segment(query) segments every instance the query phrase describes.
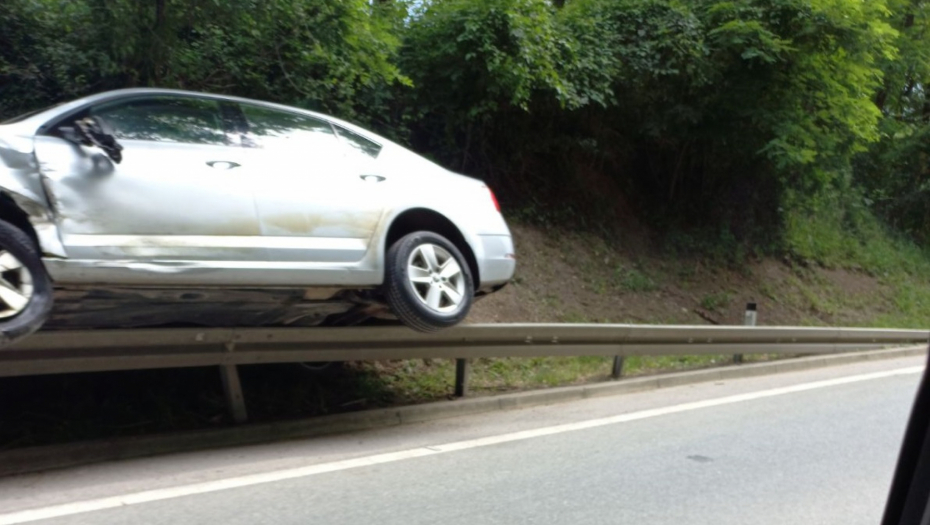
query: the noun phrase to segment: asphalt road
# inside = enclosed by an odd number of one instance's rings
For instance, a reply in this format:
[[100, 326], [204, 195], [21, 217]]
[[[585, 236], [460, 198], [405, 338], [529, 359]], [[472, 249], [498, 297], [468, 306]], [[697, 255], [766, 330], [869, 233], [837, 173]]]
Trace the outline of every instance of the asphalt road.
[[911, 358], [858, 364], [813, 371], [680, 387], [544, 407], [457, 418], [416, 425], [295, 442], [153, 458], [0, 480], [0, 524], [29, 522], [42, 516], [61, 515], [38, 522], [60, 524], [183, 524], [430, 523], [457, 524], [530, 523], [767, 524], [877, 524], [881, 514], [923, 359]]

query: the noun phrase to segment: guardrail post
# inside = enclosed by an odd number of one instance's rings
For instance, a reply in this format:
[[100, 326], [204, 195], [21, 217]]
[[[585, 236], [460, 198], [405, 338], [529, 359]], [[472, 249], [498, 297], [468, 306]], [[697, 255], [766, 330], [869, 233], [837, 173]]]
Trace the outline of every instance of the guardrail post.
[[237, 369], [237, 365], [231, 364], [220, 365], [221, 379], [229, 413], [235, 423], [245, 423], [247, 420], [247, 413], [239, 377]]
[[614, 357], [611, 375], [611, 378], [616, 379], [621, 379], [623, 372], [624, 361], [625, 357], [619, 355]]
[[456, 359], [455, 382], [454, 393], [455, 397], [465, 397], [468, 392], [468, 381], [470, 374], [470, 359], [458, 358]]
[[[240, 380], [238, 373], [237, 365], [225, 363], [219, 366], [223, 390], [229, 412], [234, 422], [238, 424], [247, 422], [247, 413]], [[233, 352], [236, 343], [230, 342], [225, 344], [225, 348], [227, 352]]]
[[[757, 318], [757, 307], [756, 303], [747, 303], [744, 318], [744, 325], [749, 326], [756, 326]], [[733, 357], [733, 361], [738, 364], [743, 362], [743, 354], [735, 354]]]

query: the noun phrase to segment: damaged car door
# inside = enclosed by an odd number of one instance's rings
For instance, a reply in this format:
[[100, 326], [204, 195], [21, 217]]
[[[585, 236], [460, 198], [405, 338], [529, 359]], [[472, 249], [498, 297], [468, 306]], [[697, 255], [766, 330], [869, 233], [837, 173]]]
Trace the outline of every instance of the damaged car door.
[[[187, 263], [226, 271], [212, 274], [213, 282], [236, 281], [235, 262], [264, 260], [265, 256], [252, 192], [241, 168], [240, 147], [230, 144], [222, 100], [172, 95], [146, 95], [102, 102], [71, 116], [36, 137], [35, 149], [44, 185], [53, 209], [65, 248], [71, 260], [97, 261], [82, 271], [93, 273], [93, 268], [119, 267], [126, 261], [142, 261], [159, 274], [161, 285], [172, 279], [157, 267]], [[110, 151], [67, 140], [83, 118], [106, 124], [119, 146], [117, 159]]]
[[306, 278], [312, 281], [342, 282], [345, 269], [360, 261], [367, 253], [384, 208], [389, 200], [386, 191], [389, 186], [384, 177], [366, 180], [362, 155], [349, 155], [350, 151], [329, 121], [314, 116], [267, 106], [239, 103], [242, 119], [240, 139], [248, 164], [262, 168], [245, 170], [254, 178], [253, 186], [262, 232], [266, 239], [269, 257], [272, 261], [297, 264], [305, 268]]

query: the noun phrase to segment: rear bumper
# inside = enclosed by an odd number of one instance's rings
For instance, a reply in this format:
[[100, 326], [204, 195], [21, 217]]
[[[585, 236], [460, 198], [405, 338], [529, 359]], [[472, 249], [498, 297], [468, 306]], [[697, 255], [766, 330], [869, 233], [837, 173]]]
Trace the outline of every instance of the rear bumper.
[[510, 281], [514, 274], [516, 262], [512, 237], [508, 235], [479, 235], [482, 254], [478, 261], [481, 282], [478, 289], [484, 290], [500, 286]]

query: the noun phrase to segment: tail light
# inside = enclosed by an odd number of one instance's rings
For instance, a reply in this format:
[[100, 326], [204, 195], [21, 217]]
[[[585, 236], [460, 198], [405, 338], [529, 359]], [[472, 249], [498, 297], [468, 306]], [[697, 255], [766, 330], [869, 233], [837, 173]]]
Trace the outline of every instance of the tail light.
[[489, 187], [485, 186], [486, 190], [487, 189], [493, 204], [495, 208], [498, 212], [501, 212], [501, 208], [499, 203], [494, 193]]

